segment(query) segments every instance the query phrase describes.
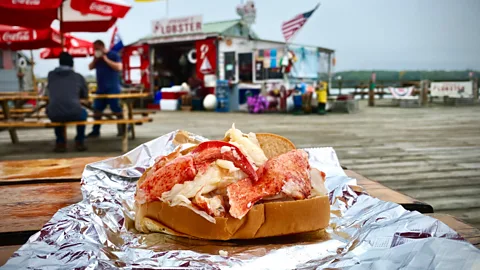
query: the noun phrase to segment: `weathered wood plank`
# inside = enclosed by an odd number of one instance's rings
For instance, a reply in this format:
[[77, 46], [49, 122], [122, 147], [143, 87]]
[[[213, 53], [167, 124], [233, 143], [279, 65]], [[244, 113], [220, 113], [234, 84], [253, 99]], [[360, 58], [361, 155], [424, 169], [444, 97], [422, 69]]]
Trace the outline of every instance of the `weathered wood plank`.
[[22, 246], [20, 245], [16, 245], [12, 246], [0, 246], [0, 266], [3, 266], [13, 254], [16, 251]]
[[451, 196], [445, 196], [437, 198], [431, 198], [425, 199], [425, 202], [434, 206], [435, 211], [442, 211], [462, 209], [476, 208], [480, 208], [480, 201], [477, 197], [465, 196], [467, 197]]
[[361, 170], [358, 172], [363, 174], [368, 175], [376, 181], [383, 183], [399, 181], [406, 180], [419, 180], [434, 179], [457, 178], [470, 177], [474, 177], [479, 175], [479, 170], [469, 170], [447, 171], [438, 171], [415, 173], [407, 173], [395, 175], [382, 175], [378, 178], [374, 175], [366, 174]]
[[85, 157], [83, 158], [59, 159], [43, 159], [23, 161], [6, 161], [0, 162], [0, 184], [11, 184], [15, 182], [22, 182], [35, 180], [40, 181], [80, 180], [84, 168], [87, 164], [106, 159], [109, 157]]
[[82, 198], [79, 182], [70, 182], [66, 183], [57, 183], [29, 184], [0, 186], [0, 209], [2, 209], [2, 219], [0, 219], [0, 234], [5, 233], [32, 231], [37, 231], [49, 220], [57, 210], [66, 206], [79, 202]]
[[441, 188], [442, 187], [447, 187], [453, 189], [457, 187], [466, 187], [474, 185], [478, 185], [480, 182], [480, 177], [469, 177], [459, 178], [455, 179], [455, 178], [448, 177], [446, 178], [440, 178], [425, 180], [406, 180], [391, 182], [386, 183], [387, 186], [395, 190], [403, 191], [408, 193], [411, 190], [423, 190], [432, 188], [437, 187]]

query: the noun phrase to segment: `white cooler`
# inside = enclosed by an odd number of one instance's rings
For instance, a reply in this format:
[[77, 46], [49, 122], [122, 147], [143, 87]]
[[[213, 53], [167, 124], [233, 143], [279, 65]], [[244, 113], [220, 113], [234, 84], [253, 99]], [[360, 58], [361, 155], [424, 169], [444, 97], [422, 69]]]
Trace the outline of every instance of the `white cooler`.
[[178, 100], [176, 99], [161, 99], [160, 102], [160, 110], [163, 111], [173, 111], [177, 110], [178, 106]]

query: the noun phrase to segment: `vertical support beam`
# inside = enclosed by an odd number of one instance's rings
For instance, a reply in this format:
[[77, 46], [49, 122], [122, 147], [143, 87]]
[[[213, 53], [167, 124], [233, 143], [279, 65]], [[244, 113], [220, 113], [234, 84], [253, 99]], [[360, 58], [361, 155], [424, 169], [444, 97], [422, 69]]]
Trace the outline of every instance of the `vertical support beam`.
[[[122, 143], [122, 153], [126, 153], [128, 150], [128, 125], [126, 124], [120, 124], [123, 126]], [[123, 119], [128, 119], [128, 107], [125, 102], [124, 102], [122, 106], [123, 108]]]
[[330, 96], [331, 83], [332, 79], [332, 67], [331, 69], [332, 61], [332, 54], [330, 51], [328, 54], [328, 64], [327, 68], [328, 78], [327, 92], [327, 96]]
[[[126, 101], [128, 108], [128, 119], [132, 120], [133, 118], [133, 100], [126, 100]], [[129, 128], [131, 132], [131, 139], [135, 139], [135, 124], [129, 124]]]
[[153, 97], [155, 94], [155, 74], [154, 76], [155, 68], [154, 70], [155, 62], [155, 49], [151, 44], [149, 45], [150, 55], [149, 67], [150, 73], [149, 72], [150, 80], [150, 93]]
[[[1, 103], [2, 108], [4, 117], [4, 121], [6, 122], [8, 121], [10, 117], [10, 113], [8, 104], [8, 100], [2, 100]], [[11, 140], [13, 144], [15, 144], [19, 142], [19, 140], [15, 128], [8, 128]]]
[[421, 91], [422, 97], [422, 106], [426, 106], [428, 104], [429, 98], [429, 86], [430, 82], [428, 80], [424, 80], [422, 86], [422, 93]]
[[474, 102], [477, 102], [479, 97], [478, 86], [479, 88], [478, 82], [478, 78], [473, 78], [472, 80], [472, 84], [473, 90], [472, 88], [473, 94]]

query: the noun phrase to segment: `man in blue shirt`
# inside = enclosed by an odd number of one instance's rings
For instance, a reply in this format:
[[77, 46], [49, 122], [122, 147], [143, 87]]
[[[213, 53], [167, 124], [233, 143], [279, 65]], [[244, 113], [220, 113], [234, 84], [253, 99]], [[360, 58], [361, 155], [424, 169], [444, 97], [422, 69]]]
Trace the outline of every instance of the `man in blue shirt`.
[[[122, 64], [120, 58], [116, 52], [108, 51], [105, 46], [104, 42], [100, 40], [96, 40], [93, 44], [95, 52], [95, 56], [93, 60], [89, 65], [89, 70], [96, 69], [97, 89], [97, 94], [117, 94], [121, 92], [120, 83], [120, 77], [119, 73], [122, 69]], [[118, 119], [123, 118], [122, 110], [119, 99], [95, 99], [93, 104], [94, 110], [94, 119], [101, 119], [102, 114], [108, 105], [113, 113], [115, 113]], [[100, 125], [94, 125], [92, 132], [87, 136], [90, 138], [95, 138], [100, 136]], [[118, 125], [118, 131], [119, 135], [123, 135], [122, 125]]]

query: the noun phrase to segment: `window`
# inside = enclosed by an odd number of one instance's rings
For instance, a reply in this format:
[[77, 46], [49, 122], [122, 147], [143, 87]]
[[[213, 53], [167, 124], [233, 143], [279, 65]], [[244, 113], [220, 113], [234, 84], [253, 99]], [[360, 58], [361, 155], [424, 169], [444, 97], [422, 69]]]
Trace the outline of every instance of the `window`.
[[255, 78], [258, 82], [259, 81], [271, 79], [283, 79], [283, 74], [281, 71], [280, 61], [283, 56], [283, 52], [279, 49], [261, 49], [256, 52], [255, 71], [256, 69]]
[[239, 80], [242, 81], [247, 82], [251, 82], [253, 81], [253, 77], [252, 60], [253, 54], [251, 53], [240, 53], [238, 54], [239, 60]]
[[235, 52], [225, 52], [224, 55], [224, 66], [225, 80], [230, 80], [230, 79], [235, 81]]

